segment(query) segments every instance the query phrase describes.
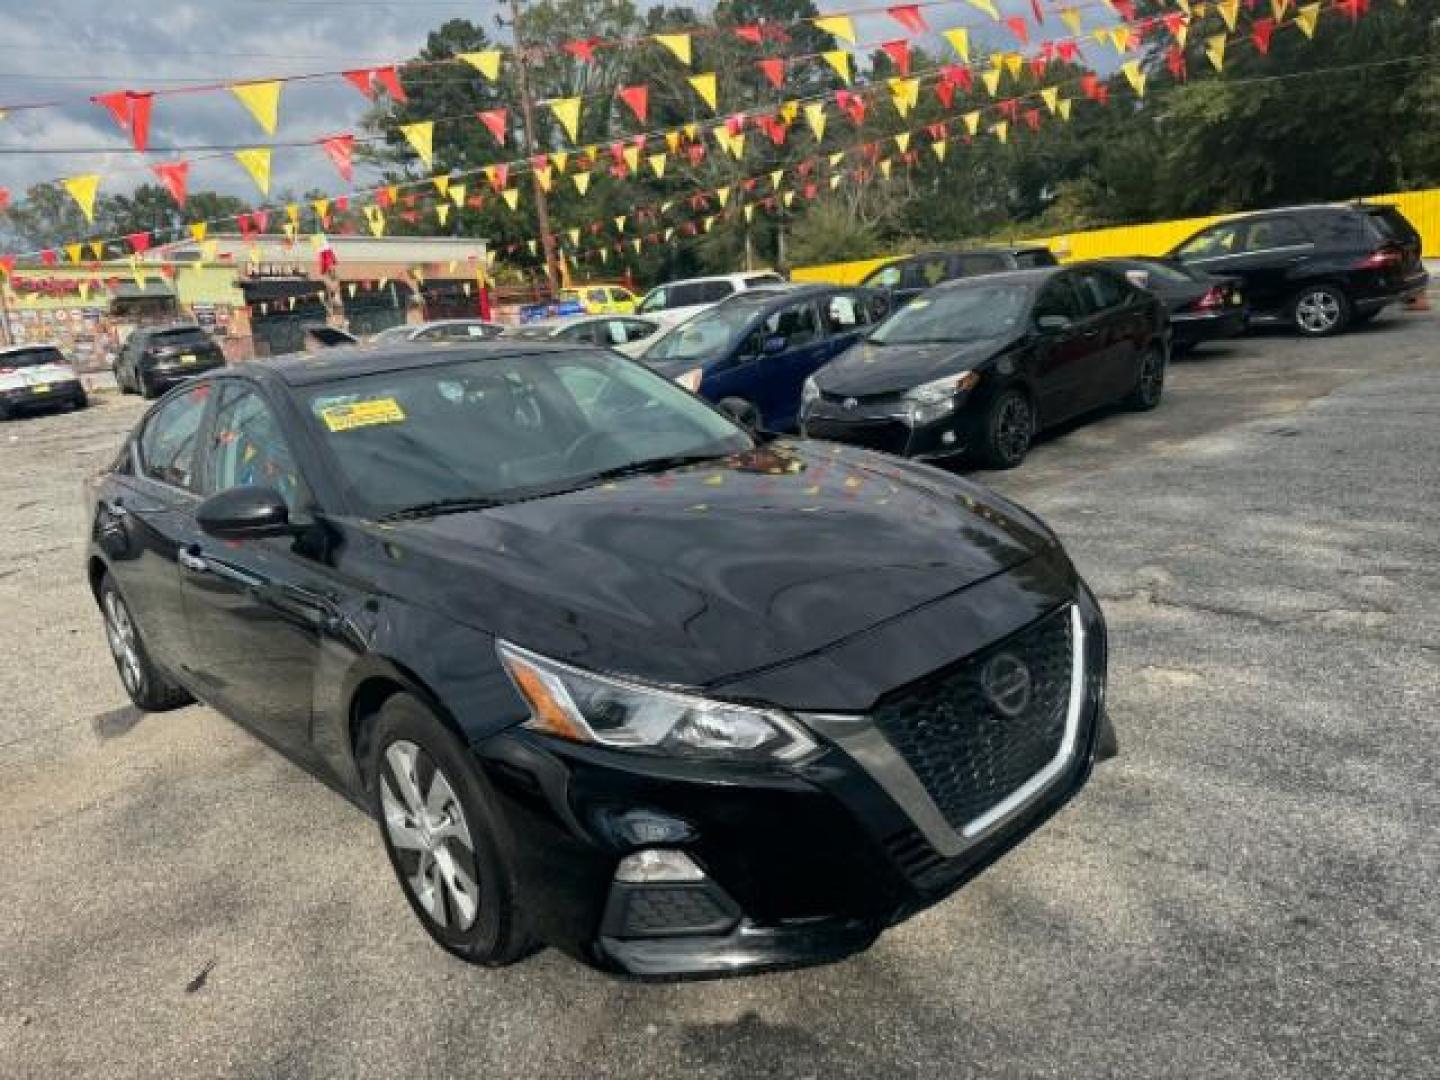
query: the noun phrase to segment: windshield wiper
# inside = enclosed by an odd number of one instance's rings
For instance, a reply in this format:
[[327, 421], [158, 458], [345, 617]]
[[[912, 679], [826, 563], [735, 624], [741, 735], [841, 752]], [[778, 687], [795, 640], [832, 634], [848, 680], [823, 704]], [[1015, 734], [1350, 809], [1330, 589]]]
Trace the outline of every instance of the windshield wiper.
[[435, 500], [406, 507], [385, 514], [376, 519], [381, 522], [399, 521], [493, 508], [505, 504], [505, 500], [482, 497], [466, 497]]
[[584, 486], [630, 476], [650, 474], [666, 471], [670, 469], [722, 459], [730, 456], [729, 454], [712, 452], [683, 454], [647, 459], [608, 469], [585, 476], [579, 483]]

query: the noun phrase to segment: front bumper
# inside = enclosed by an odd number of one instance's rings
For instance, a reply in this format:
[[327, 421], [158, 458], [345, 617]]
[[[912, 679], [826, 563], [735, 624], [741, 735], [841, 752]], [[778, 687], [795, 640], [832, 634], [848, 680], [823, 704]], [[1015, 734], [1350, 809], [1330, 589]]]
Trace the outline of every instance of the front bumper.
[[167, 359], [154, 362], [144, 367], [145, 374], [152, 386], [157, 388], [175, 385], [189, 379], [224, 367], [227, 363], [222, 355], [200, 354], [192, 363], [177, 359]]
[[21, 387], [0, 392], [0, 410], [13, 413], [34, 412], [80, 404], [87, 399], [81, 382], [77, 379], [57, 382]]
[[1246, 330], [1249, 320], [1248, 310], [1243, 307], [1234, 307], [1218, 311], [1198, 313], [1175, 312], [1169, 316], [1172, 333], [1172, 346], [1190, 346], [1204, 342], [1224, 339], [1240, 335]]
[[[1113, 754], [1114, 738], [1104, 711], [1105, 631], [1098, 609], [1083, 588], [1075, 605], [1085, 629], [1074, 743], [1045, 784], [973, 840], [953, 835], [895, 787], [864, 751], [811, 718], [823, 748], [797, 767], [716, 765], [613, 752], [511, 729], [483, 743], [478, 752], [503, 808], [525, 911], [536, 936], [588, 964], [617, 974], [654, 979], [720, 977], [835, 961], [867, 948], [882, 931], [949, 895], [1029, 835], [1083, 787], [1095, 760]], [[705, 881], [635, 885], [614, 880], [620, 859], [647, 846], [683, 851], [706, 873]], [[855, 730], [868, 727], [864, 717], [848, 717]]]
[[863, 403], [853, 410], [845, 410], [842, 405], [822, 399], [813, 403], [801, 418], [800, 430], [805, 436], [853, 445], [908, 458], [923, 460], [940, 460], [966, 453], [976, 442], [975, 425], [965, 401], [944, 417], [926, 422], [916, 422], [907, 408], [883, 407], [869, 410]]

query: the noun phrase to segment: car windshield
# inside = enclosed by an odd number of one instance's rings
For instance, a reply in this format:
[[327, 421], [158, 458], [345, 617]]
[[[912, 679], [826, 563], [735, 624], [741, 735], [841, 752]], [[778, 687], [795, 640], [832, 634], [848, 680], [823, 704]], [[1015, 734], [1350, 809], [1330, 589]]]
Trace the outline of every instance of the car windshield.
[[1132, 272], [1145, 275], [1152, 279], [1178, 284], [1192, 284], [1198, 279], [1192, 272], [1178, 265], [1166, 263], [1158, 261], [1137, 261], [1118, 264], [1120, 269], [1128, 274]]
[[412, 332], [412, 326], [402, 324], [378, 332], [372, 337], [371, 341], [385, 343], [407, 340]]
[[378, 373], [301, 389], [301, 401], [367, 517], [419, 516], [536, 497], [600, 483], [613, 475], [660, 470], [682, 462], [723, 457], [752, 448], [755, 441], [739, 427], [674, 384], [631, 361], [599, 350], [532, 356], [502, 356]]
[[655, 289], [648, 293], [638, 306], [637, 311], [642, 314], [662, 311], [668, 308], [669, 290], [663, 286]]
[[58, 349], [51, 347], [41, 347], [0, 354], [0, 370], [30, 367], [52, 364], [66, 364], [67, 362]]
[[1021, 325], [1030, 297], [1030, 288], [1017, 284], [994, 284], [943, 288], [930, 291], [900, 309], [872, 333], [869, 340], [878, 345], [896, 345], [968, 341], [1005, 335]]
[[704, 312], [684, 324], [656, 344], [646, 355], [647, 362], [662, 362], [668, 365], [684, 363], [699, 364], [720, 356], [748, 331], [755, 321], [759, 309], [755, 305], [742, 302], [728, 302]]

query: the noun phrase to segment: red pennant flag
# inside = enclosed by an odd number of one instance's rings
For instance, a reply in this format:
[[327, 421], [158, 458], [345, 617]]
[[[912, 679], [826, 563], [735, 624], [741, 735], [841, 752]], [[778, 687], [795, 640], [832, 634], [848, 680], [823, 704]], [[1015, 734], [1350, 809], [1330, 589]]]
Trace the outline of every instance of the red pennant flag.
[[130, 126], [131, 104], [128, 92], [124, 91], [118, 91], [91, 97], [92, 102], [106, 108], [110, 113], [118, 126], [123, 130], [128, 130]]
[[356, 137], [352, 134], [341, 134], [323, 140], [321, 146], [346, 183], [353, 181], [353, 150]]
[[1098, 94], [1099, 82], [1098, 76], [1093, 73], [1086, 73], [1081, 78], [1081, 85], [1082, 93], [1093, 99], [1097, 98]]
[[180, 208], [186, 205], [189, 163], [185, 161], [159, 164], [152, 166], [153, 171]]
[[918, 5], [913, 4], [890, 6], [886, 12], [911, 34], [918, 34], [928, 32], [928, 26], [921, 13]]
[[508, 110], [503, 107], [489, 110], [478, 112], [477, 117], [501, 146], [505, 145], [508, 128]]
[[1031, 6], [1035, 21], [1037, 25], [1043, 25], [1044, 21], [1044, 17], [1039, 0], [1031, 0]]
[[1185, 54], [1183, 48], [1177, 45], [1173, 45], [1166, 51], [1166, 60], [1167, 66], [1173, 78], [1183, 81], [1187, 79], [1187, 68]]
[[574, 40], [562, 43], [563, 50], [582, 62], [589, 64], [595, 61], [595, 49], [601, 42], [599, 38], [593, 38]]
[[353, 85], [368, 99], [373, 100], [375, 96], [375, 70], [366, 68], [347, 71], [342, 72], [343, 77]]
[[374, 74], [375, 79], [393, 100], [399, 103], [406, 103], [408, 98], [401, 85], [397, 69], [394, 65], [375, 69]]
[[783, 87], [785, 75], [785, 64], [783, 59], [772, 58], [758, 61], [758, 65], [767, 79], [777, 91]]
[[130, 130], [133, 144], [137, 150], [143, 153], [147, 148], [153, 97], [152, 93], [145, 92], [141, 93], [129, 93], [130, 105]]
[[971, 70], [967, 66], [957, 65], [947, 65], [942, 70], [942, 80], [963, 89], [968, 92], [973, 91], [973, 78]]
[[8, 254], [0, 257], [0, 274], [7, 278], [12, 276], [17, 260], [16, 256]]
[[466, 204], [470, 209], [478, 210], [483, 209], [485, 202], [484, 195], [472, 195], [467, 197]]
[[1029, 40], [1028, 25], [1023, 16], [1012, 16], [1005, 19], [1007, 27], [1022, 45], [1028, 44]]
[[897, 68], [901, 76], [908, 76], [910, 69], [910, 46], [908, 41], [901, 39], [880, 44], [882, 50], [886, 53]]
[[1170, 35], [1178, 40], [1181, 35], [1183, 29], [1186, 25], [1186, 17], [1183, 13], [1177, 12], [1172, 12], [1164, 15], [1162, 21]]
[[403, 196], [403, 201], [406, 206], [412, 208], [417, 205], [418, 196], [412, 192]]
[[538, 170], [546, 168], [549, 164], [549, 159], [548, 155], [544, 153], [540, 153], [530, 158], [530, 163], [533, 169]]
[[9, 210], [11, 200], [11, 194], [9, 188], [0, 187], [0, 213]]
[[1133, 0], [1111, 0], [1112, 6], [1125, 22], [1135, 22], [1135, 8]]
[[1019, 99], [1013, 98], [1000, 102], [997, 107], [1001, 113], [1007, 117], [1011, 122], [1018, 122], [1018, 115], [1020, 103]]
[[616, 141], [609, 146], [608, 150], [612, 158], [613, 167], [623, 167], [625, 163], [624, 155], [626, 147], [624, 141]]
[[253, 219], [251, 214], [247, 213], [241, 213], [236, 218], [236, 222], [241, 232], [244, 239], [248, 241], [255, 230]]
[[648, 119], [648, 86], [641, 84], [632, 86], [622, 87], [617, 91], [618, 96], [630, 109], [641, 123], [646, 123]]
[[41, 260], [44, 265], [54, 267], [58, 262], [58, 258], [57, 253], [53, 250], [48, 249], [41, 252]]
[[1074, 63], [1077, 59], [1079, 55], [1079, 46], [1077, 42], [1072, 40], [1064, 40], [1056, 43], [1056, 54], [1063, 60], [1069, 63]]
[[336, 212], [345, 213], [349, 211], [350, 207], [350, 200], [348, 195], [343, 195], [333, 199], [333, 205]]
[[149, 232], [135, 232], [127, 235], [127, 240], [133, 252], [137, 255], [142, 254], [148, 250], [151, 242], [151, 238]]
[[737, 113], [729, 115], [725, 120], [725, 126], [728, 134], [733, 137], [742, 133], [745, 126], [746, 118], [744, 113]]
[[263, 234], [268, 229], [268, 224], [269, 212], [265, 210], [257, 210], [252, 213], [252, 218], [259, 232]]
[[492, 166], [489, 173], [493, 189], [498, 193], [503, 192], [508, 185], [509, 172], [508, 171], [508, 164], [501, 163]]
[[414, 210], [401, 211], [401, 218], [410, 224], [417, 224], [419, 220], [419, 212]]
[[1047, 68], [1048, 61], [1043, 55], [1031, 57], [1029, 61], [1029, 67], [1032, 74], [1036, 81], [1042, 81], [1045, 75]]
[[1268, 54], [1273, 33], [1276, 27], [1275, 19], [1268, 17], [1253, 20], [1251, 28], [1251, 38], [1257, 50], [1263, 54]]
[[864, 99], [848, 91], [842, 90], [836, 92], [835, 98], [837, 106], [848, 115], [852, 122], [857, 126], [863, 124], [866, 112]]
[[761, 29], [758, 25], [746, 25], [733, 28], [736, 36], [749, 43], [757, 46], [761, 44], [763, 40], [763, 33]]
[[771, 117], [764, 117], [762, 122], [768, 135], [775, 146], [785, 145], [788, 134], [788, 126], [781, 120]]
[[1032, 131], [1038, 131], [1041, 117], [1038, 108], [1031, 108], [1024, 111], [1023, 116], [1026, 123]]
[[956, 87], [955, 82], [943, 79], [936, 83], [935, 90], [937, 97], [945, 109], [952, 109]]
[[698, 141], [690, 144], [687, 148], [687, 152], [690, 163], [692, 167], [698, 167], [704, 160], [706, 156], [706, 146]]

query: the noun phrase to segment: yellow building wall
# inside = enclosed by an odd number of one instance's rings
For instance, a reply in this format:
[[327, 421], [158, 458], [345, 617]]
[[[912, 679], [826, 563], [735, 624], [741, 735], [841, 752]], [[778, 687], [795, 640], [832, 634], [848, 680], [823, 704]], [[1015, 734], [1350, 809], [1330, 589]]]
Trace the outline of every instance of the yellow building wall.
[[[1069, 261], [1130, 255], [1159, 255], [1165, 253], [1197, 230], [1228, 215], [1216, 215], [1029, 238], [1018, 242], [1043, 244], [1051, 248], [1062, 261]], [[1440, 188], [1367, 197], [1366, 202], [1396, 205], [1421, 234], [1424, 256], [1440, 258]], [[856, 284], [876, 268], [899, 256], [888, 256], [867, 260], [796, 268], [792, 273], [793, 280], [805, 282], [826, 282], [843, 285]]]

